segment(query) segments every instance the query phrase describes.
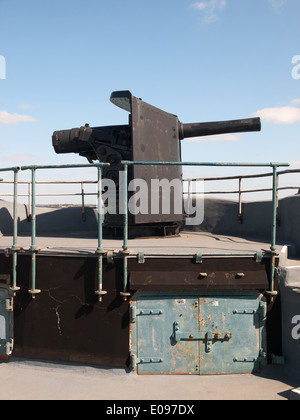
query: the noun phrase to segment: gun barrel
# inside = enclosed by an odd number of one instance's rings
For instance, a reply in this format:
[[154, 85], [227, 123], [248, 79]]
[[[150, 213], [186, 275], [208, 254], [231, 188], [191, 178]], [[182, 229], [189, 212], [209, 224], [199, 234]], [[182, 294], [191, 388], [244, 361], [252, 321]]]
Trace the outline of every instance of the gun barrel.
[[249, 118], [251, 119], [246, 119], [226, 121], [199, 123], [184, 124], [180, 123], [180, 127], [179, 131], [180, 135], [180, 140], [187, 138], [214, 135], [232, 133], [248, 132], [261, 131], [261, 122], [260, 118]]

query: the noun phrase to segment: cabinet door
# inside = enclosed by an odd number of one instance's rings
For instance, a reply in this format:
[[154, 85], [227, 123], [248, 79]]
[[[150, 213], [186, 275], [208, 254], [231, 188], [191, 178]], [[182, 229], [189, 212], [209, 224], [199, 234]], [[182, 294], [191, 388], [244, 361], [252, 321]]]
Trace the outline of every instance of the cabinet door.
[[10, 293], [8, 286], [0, 284], [0, 359], [7, 361], [12, 352], [13, 348], [13, 299]]
[[266, 355], [264, 349], [264, 328], [266, 309], [266, 304], [258, 293], [251, 296], [226, 296], [222, 295], [201, 297], [182, 294], [178, 296], [150, 296], [146, 294], [131, 302], [131, 325], [130, 348], [133, 367], [140, 374], [215, 374], [248, 373], [258, 370], [266, 361]]
[[200, 330], [206, 331], [207, 337], [206, 341], [201, 341], [200, 348], [200, 357], [201, 361], [200, 370], [200, 374], [219, 374], [242, 373], [248, 373], [256, 371], [266, 362], [266, 355], [264, 349], [264, 325], [266, 310], [266, 303], [259, 298], [239, 297], [217, 297], [213, 298], [199, 298], [199, 308]]
[[199, 374], [199, 341], [183, 341], [177, 342], [175, 339], [175, 329], [179, 327], [188, 329], [192, 331], [198, 328], [198, 298], [186, 297], [158, 298], [154, 297], [147, 299], [140, 299], [136, 302], [135, 317], [136, 322], [135, 333], [135, 338], [136, 342], [134, 355], [136, 367], [139, 374]]

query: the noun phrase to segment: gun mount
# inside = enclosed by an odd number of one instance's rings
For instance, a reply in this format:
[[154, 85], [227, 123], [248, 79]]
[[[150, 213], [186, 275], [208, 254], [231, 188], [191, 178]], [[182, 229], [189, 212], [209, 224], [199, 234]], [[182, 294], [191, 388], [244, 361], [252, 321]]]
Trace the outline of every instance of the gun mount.
[[[240, 120], [186, 124], [181, 123], [176, 115], [171, 114], [146, 103], [140, 99], [135, 97], [128, 91], [117, 91], [112, 93], [110, 99], [113, 104], [129, 112], [129, 125], [90, 127], [88, 123], [83, 127], [53, 132], [52, 138], [53, 146], [56, 153], [76, 153], [87, 158], [90, 163], [96, 160], [110, 163], [109, 167], [105, 169], [102, 177], [112, 179], [118, 186], [119, 174], [122, 169], [121, 160], [137, 161], [166, 162], [181, 162], [181, 153], [180, 140], [187, 138], [232, 133], [261, 131], [261, 123], [259, 118], [245, 119]], [[135, 166], [130, 168], [129, 181], [134, 178], [143, 179], [149, 185], [152, 179], [166, 179], [170, 181], [176, 179], [182, 179], [182, 170], [180, 166]], [[152, 213], [131, 215], [128, 223], [133, 226], [154, 224], [166, 226], [180, 223], [183, 219], [183, 215], [174, 214], [171, 209], [170, 214], [150, 214]], [[105, 223], [109, 226], [122, 226], [120, 215], [106, 215]], [[170, 199], [173, 200], [172, 193]]]

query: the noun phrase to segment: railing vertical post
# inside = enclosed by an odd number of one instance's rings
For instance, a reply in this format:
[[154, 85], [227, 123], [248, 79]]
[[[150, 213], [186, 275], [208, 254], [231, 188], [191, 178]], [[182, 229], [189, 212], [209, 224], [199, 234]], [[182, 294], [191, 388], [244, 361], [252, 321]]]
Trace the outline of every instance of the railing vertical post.
[[187, 205], [188, 203], [187, 211], [188, 215], [190, 215], [191, 209], [191, 180], [189, 180], [188, 183], [188, 201]]
[[243, 223], [242, 206], [242, 179], [240, 176], [239, 181], [239, 205], [238, 220], [241, 225]]
[[81, 190], [82, 206], [82, 220], [85, 221], [86, 221], [85, 208], [84, 193], [85, 195], [84, 190], [84, 184], [85, 183], [81, 182]]
[[18, 258], [17, 254], [19, 249], [18, 246], [18, 174], [19, 168], [15, 168], [14, 171], [14, 189], [13, 212], [13, 244], [12, 248], [13, 256], [13, 283], [11, 289], [11, 290], [15, 296], [16, 292], [20, 290], [20, 287], [17, 287], [17, 258]]
[[29, 292], [32, 296], [33, 300], [37, 294], [41, 293], [41, 290], [36, 289], [36, 255], [38, 251], [37, 247], [36, 246], [36, 201], [35, 203], [36, 195], [36, 168], [32, 166], [31, 171], [32, 175], [31, 188], [32, 197], [31, 220], [32, 226], [31, 245], [30, 250], [32, 254], [32, 265], [31, 263], [32, 271], [32, 279], [31, 288]]
[[98, 165], [97, 169], [98, 175], [98, 183], [97, 202], [98, 224], [98, 246], [96, 252], [98, 256], [98, 290], [94, 292], [99, 296], [99, 302], [102, 302], [102, 296], [108, 293], [102, 289], [103, 285], [103, 253], [104, 255], [103, 247], [103, 233], [102, 220], [103, 216], [102, 197], [102, 167]]
[[123, 291], [119, 294], [124, 297], [124, 301], [127, 301], [127, 299], [131, 294], [127, 292], [128, 282], [128, 255], [131, 253], [128, 249], [128, 164], [123, 164], [124, 169], [123, 178], [123, 236], [123, 245], [122, 249], [123, 259]]
[[31, 221], [31, 213], [30, 215], [32, 203], [31, 198], [31, 184], [32, 183], [28, 182], [28, 218], [27, 216], [28, 221]]
[[277, 165], [273, 164], [273, 183], [272, 206], [272, 217], [271, 240], [271, 256], [270, 279], [270, 284], [269, 291], [266, 292], [271, 296], [271, 300], [279, 293], [274, 290], [275, 273], [276, 269], [275, 265], [277, 252], [276, 251], [276, 239], [277, 217], [277, 180], [278, 182], [277, 173]]

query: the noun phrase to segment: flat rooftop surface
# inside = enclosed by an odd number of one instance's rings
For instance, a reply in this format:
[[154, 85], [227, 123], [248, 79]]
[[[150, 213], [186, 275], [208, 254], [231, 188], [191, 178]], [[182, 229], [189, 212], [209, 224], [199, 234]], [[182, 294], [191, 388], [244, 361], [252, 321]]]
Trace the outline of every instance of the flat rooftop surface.
[[[225, 254], [229, 257], [233, 254], [242, 256], [254, 254], [259, 251], [266, 252], [270, 251], [270, 244], [267, 240], [251, 239], [247, 239], [240, 237], [224, 235], [217, 235], [207, 232], [194, 232], [182, 231], [179, 236], [165, 237], [142, 237], [128, 240], [128, 247], [131, 254], [135, 255], [139, 252], [146, 254], [156, 255], [167, 254], [173, 256], [185, 254], [194, 255], [199, 252], [206, 254], [220, 256], [220, 254]], [[36, 237], [36, 245], [40, 253], [52, 255], [55, 254], [95, 254], [98, 244], [96, 233], [86, 232], [79, 233], [70, 233], [63, 235], [50, 234], [40, 235]], [[287, 245], [277, 245], [277, 252], [279, 253], [282, 266], [300, 266], [300, 259], [287, 259]], [[123, 239], [103, 239], [103, 249], [106, 251], [112, 251], [117, 254], [122, 250]], [[25, 250], [29, 250], [31, 243], [31, 239], [30, 235], [18, 236], [18, 247]], [[12, 236], [0, 236], [0, 250], [4, 250], [12, 247], [13, 241]]]
[[[128, 247], [131, 253], [135, 254], [139, 252], [159, 254], [169, 253], [172, 254], [183, 254], [181, 253], [194, 254], [198, 252], [212, 254], [229, 253], [254, 253], [261, 250], [266, 251], [270, 251], [270, 243], [257, 240], [250, 240], [238, 237], [217, 235], [206, 232], [181, 232], [179, 236], [165, 237], [143, 237], [128, 240]], [[44, 252], [76, 252], [81, 251], [94, 253], [98, 246], [96, 234], [84, 233], [69, 233], [64, 236], [60, 236], [48, 234], [44, 235], [39, 235], [36, 239], [36, 244], [39, 249]], [[103, 239], [103, 249], [118, 252], [122, 249], [123, 242], [122, 239]], [[19, 236], [18, 241], [19, 248], [29, 249], [31, 244], [31, 236]], [[4, 249], [12, 246], [13, 240], [12, 236], [2, 236], [0, 239], [0, 248]], [[278, 252], [282, 250], [282, 246], [278, 246]]]
[[30, 361], [23, 359], [14, 359], [9, 363], [0, 363], [0, 374], [3, 385], [0, 395], [0, 400], [126, 400], [129, 404], [138, 406], [138, 402], [134, 405], [131, 401], [146, 400], [152, 400], [156, 401], [167, 400], [173, 401], [178, 403], [183, 400], [289, 400], [290, 391], [300, 385], [294, 380], [284, 375], [281, 366], [270, 365], [259, 374], [202, 376], [192, 375], [159, 375], [139, 376], [134, 373], [129, 373], [122, 369], [108, 369], [89, 366], [66, 364], [59, 364], [40, 361]]

